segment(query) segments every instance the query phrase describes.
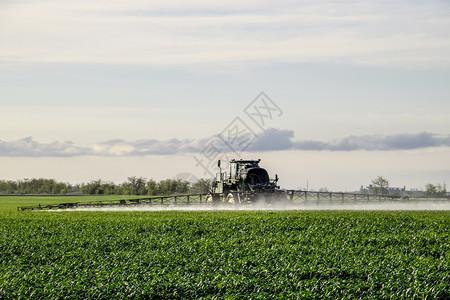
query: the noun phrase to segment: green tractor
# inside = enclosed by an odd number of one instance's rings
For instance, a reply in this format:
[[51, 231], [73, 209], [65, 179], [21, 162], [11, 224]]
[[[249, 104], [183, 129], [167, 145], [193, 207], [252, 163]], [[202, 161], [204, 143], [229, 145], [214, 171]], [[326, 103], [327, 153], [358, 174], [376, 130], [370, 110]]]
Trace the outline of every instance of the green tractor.
[[277, 185], [279, 176], [275, 175], [275, 179], [271, 180], [267, 171], [259, 166], [260, 159], [256, 160], [236, 160], [234, 159], [230, 161], [230, 173], [222, 172], [220, 159], [218, 162], [219, 172], [213, 181], [211, 187], [208, 201], [215, 203], [221, 202], [236, 203], [250, 203], [261, 202], [265, 203], [286, 202], [286, 193]]

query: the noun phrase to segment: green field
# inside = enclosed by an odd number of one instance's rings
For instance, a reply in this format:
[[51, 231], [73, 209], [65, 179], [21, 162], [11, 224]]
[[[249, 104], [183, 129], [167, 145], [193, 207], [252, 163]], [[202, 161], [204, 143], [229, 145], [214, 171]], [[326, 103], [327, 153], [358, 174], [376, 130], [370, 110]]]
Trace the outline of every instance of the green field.
[[12, 299], [29, 298], [86, 298], [90, 299], [131, 298], [292, 298], [310, 299], [361, 298], [450, 299], [450, 211], [232, 211], [96, 212], [16, 211], [16, 206], [69, 202], [75, 200], [67, 198], [0, 197], [0, 298]]

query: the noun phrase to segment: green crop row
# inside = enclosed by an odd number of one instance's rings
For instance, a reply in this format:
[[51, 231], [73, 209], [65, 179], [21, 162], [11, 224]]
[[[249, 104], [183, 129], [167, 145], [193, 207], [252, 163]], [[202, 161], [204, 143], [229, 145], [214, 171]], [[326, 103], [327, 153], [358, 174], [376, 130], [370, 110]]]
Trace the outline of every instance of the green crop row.
[[128, 298], [290, 298], [312, 299], [359, 298], [409, 298], [450, 299], [450, 212], [438, 212], [265, 211], [153, 212], [0, 212], [0, 298], [12, 299], [29, 298], [91, 299]]

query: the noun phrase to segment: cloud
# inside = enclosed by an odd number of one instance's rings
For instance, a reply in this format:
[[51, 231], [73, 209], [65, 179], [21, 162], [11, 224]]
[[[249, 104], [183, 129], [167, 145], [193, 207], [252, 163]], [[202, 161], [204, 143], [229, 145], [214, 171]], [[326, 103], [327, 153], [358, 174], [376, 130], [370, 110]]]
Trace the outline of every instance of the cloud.
[[351, 136], [329, 142], [313, 141], [302, 141], [294, 142], [293, 148], [299, 150], [316, 150], [320, 151], [324, 150], [335, 151], [353, 151], [357, 150], [376, 151], [405, 150], [417, 149], [431, 147], [446, 146], [450, 146], [450, 135], [442, 136], [427, 132], [421, 132], [423, 133], [409, 134], [410, 133], [391, 135], [386, 136], [376, 135]]
[[13, 157], [61, 157], [80, 156], [93, 154], [92, 149], [89, 147], [78, 146], [69, 141], [61, 142], [56, 141], [48, 143], [44, 143], [36, 141], [31, 137], [26, 137], [26, 138], [10, 141], [5, 141], [0, 139], [0, 156]]
[[[175, 138], [167, 140], [145, 139], [130, 141], [119, 139], [104, 141], [91, 145], [77, 145], [73, 142], [67, 141], [40, 142], [31, 137], [7, 141], [0, 139], [0, 157], [62, 157], [85, 156], [135, 156], [158, 155], [171, 155], [183, 153], [203, 153], [212, 145], [219, 151], [224, 153], [232, 151], [226, 142], [218, 134], [210, 137], [198, 140], [190, 139], [179, 139]], [[431, 147], [450, 146], [450, 135], [439, 135], [427, 132], [415, 133], [408, 133], [384, 136], [380, 135], [351, 136], [327, 142], [315, 140], [294, 140], [294, 132], [290, 130], [283, 130], [271, 128], [256, 137], [242, 136], [244, 140], [243, 145], [247, 145], [245, 139], [249, 139], [250, 145], [245, 149], [233, 149], [237, 151], [244, 150], [250, 152], [281, 151], [288, 150], [317, 151], [355, 151], [359, 150], [372, 151], [385, 151], [418, 149]]]
[[294, 136], [294, 131], [290, 130], [281, 130], [270, 128], [265, 131], [261, 134], [258, 137], [248, 148], [249, 151], [270, 151], [285, 150], [293, 148], [293, 143], [291, 140]]

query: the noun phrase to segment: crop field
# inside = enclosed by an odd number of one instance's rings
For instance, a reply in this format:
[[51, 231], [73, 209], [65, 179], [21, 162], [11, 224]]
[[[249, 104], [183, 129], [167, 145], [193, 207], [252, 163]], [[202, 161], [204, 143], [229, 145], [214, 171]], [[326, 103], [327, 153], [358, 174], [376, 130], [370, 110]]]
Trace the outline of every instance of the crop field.
[[150, 298], [199, 298], [216, 299], [227, 298], [346, 299], [365, 298], [450, 299], [450, 211], [143, 211], [108, 212], [102, 211], [16, 211], [16, 206], [39, 203], [61, 203], [61, 198], [56, 200], [19, 197], [0, 197], [0, 299], [49, 298], [71, 299]]

